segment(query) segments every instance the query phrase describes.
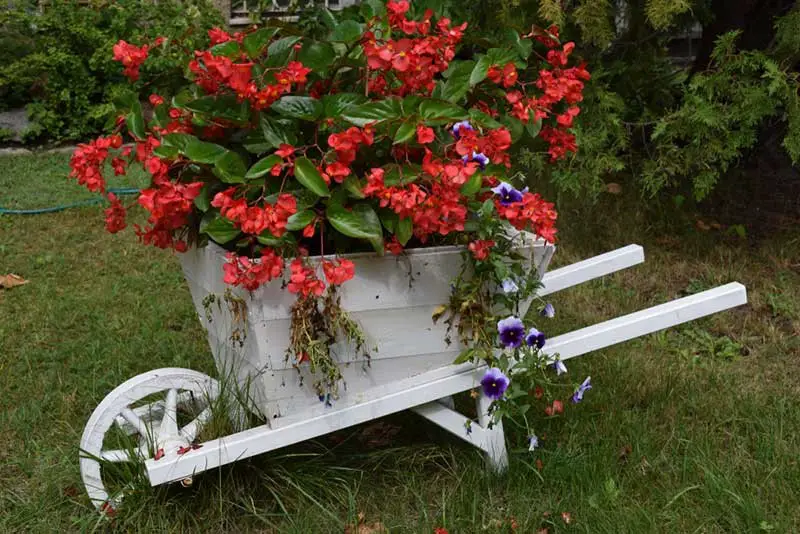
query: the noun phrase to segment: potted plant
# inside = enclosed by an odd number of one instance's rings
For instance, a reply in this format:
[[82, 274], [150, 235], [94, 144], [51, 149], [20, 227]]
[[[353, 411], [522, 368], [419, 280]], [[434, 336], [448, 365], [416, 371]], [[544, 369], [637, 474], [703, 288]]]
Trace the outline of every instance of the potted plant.
[[[106, 226], [111, 233], [125, 229], [128, 206], [104, 188], [104, 165], [123, 175], [133, 162], [142, 165], [153, 178], [135, 202], [147, 212], [147, 223], [134, 229], [141, 242], [177, 251], [219, 368], [236, 372], [241, 383], [249, 382], [257, 408], [276, 426], [291, 420], [291, 415], [316, 404], [323, 410], [342, 402], [356, 402], [372, 388], [455, 362], [487, 362], [491, 368], [482, 384], [496, 416], [522, 411], [540, 396], [543, 372], [554, 366], [560, 375], [564, 365], [540, 354], [545, 335], [523, 321], [550, 256], [556, 231], [554, 206], [531, 191], [511, 171], [511, 147], [520, 141], [548, 151], [554, 161], [577, 149], [571, 128], [588, 74], [582, 65], [571, 65], [572, 43], [561, 44], [556, 27], [522, 35], [510, 30], [504, 42], [487, 44], [468, 34], [468, 27], [404, 1], [368, 1], [337, 18], [324, 11], [316, 38], [284, 22], [231, 35], [220, 29], [210, 31], [211, 48], [186, 52], [187, 87], [174, 95], [145, 94], [153, 113], [144, 113], [138, 92], [118, 98], [116, 132], [78, 147], [72, 158], [72, 176], [89, 189], [107, 195]], [[133, 82], [147, 57], [182, 44], [161, 39], [138, 46], [119, 41], [113, 53]], [[506, 372], [513, 362], [518, 371], [510, 385]], [[123, 146], [123, 134], [131, 138], [134, 146]], [[552, 306], [546, 305], [541, 314], [552, 317]]]

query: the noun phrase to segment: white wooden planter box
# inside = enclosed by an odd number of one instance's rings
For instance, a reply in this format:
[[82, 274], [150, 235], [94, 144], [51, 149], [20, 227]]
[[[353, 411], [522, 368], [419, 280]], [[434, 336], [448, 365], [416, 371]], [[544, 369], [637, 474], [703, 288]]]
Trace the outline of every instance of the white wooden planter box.
[[[370, 359], [355, 353], [354, 347], [338, 344], [331, 349], [340, 363], [344, 381], [339, 388], [339, 398], [331, 400], [333, 407], [350, 405], [370, 399], [368, 390], [450, 365], [463, 349], [453, 334], [451, 344], [446, 344], [447, 328], [443, 321], [433, 324], [432, 315], [437, 307], [448, 302], [451, 290], [450, 285], [462, 268], [462, 247], [436, 247], [408, 251], [406, 256], [363, 254], [346, 255], [356, 264], [356, 276], [340, 288], [342, 307], [360, 324], [366, 336]], [[240, 390], [246, 391], [273, 428], [279, 428], [294, 414], [321, 404], [306, 363], [294, 368], [294, 354], [287, 358], [290, 329], [290, 310], [297, 297], [282, 287], [282, 280], [275, 280], [253, 292], [227, 286], [223, 281], [224, 250], [212, 243], [205, 247], [191, 250], [179, 256], [201, 323], [206, 329], [215, 361], [222, 376], [236, 375]], [[542, 277], [556, 248], [528, 234], [518, 234], [519, 249], [531, 262], [530, 267]], [[229, 290], [246, 305], [246, 322], [234, 320], [223, 295]], [[239, 329], [241, 341], [232, 342], [232, 336]]]

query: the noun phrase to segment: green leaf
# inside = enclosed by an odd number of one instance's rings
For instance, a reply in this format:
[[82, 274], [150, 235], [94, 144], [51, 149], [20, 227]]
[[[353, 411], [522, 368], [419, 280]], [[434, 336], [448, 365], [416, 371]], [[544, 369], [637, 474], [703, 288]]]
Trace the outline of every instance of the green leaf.
[[267, 58], [264, 62], [264, 67], [282, 67], [286, 64], [294, 45], [302, 39], [296, 35], [279, 39], [271, 43], [268, 47], [267, 54]]
[[200, 211], [205, 212], [210, 209], [210, 194], [211, 186], [207, 183], [201, 190], [197, 197], [196, 196], [194, 200], [194, 204]]
[[322, 112], [322, 103], [318, 100], [311, 97], [301, 96], [284, 96], [271, 105], [272, 110], [286, 117], [311, 121], [315, 120]]
[[240, 155], [235, 152], [228, 150], [216, 160], [214, 172], [224, 183], [244, 183], [245, 179], [244, 175], [247, 170], [246, 164]]
[[367, 99], [364, 95], [353, 93], [339, 93], [331, 95], [324, 95], [322, 99], [325, 118], [338, 118], [347, 110], [353, 107], [365, 103]]
[[390, 98], [384, 100], [366, 103], [358, 106], [351, 107], [341, 116], [346, 120], [358, 126], [364, 126], [369, 123], [382, 121], [388, 119], [395, 119], [401, 116], [402, 113], [401, 100], [396, 98]]
[[319, 17], [322, 22], [327, 28], [332, 29], [337, 26], [338, 22], [332, 11], [328, 7], [319, 6]]
[[413, 223], [411, 218], [405, 218], [398, 221], [394, 233], [401, 245], [405, 246], [413, 235]]
[[266, 141], [264, 134], [261, 130], [252, 130], [246, 134], [242, 140], [242, 146], [249, 152], [255, 154], [261, 154], [268, 151], [273, 148], [276, 148], [271, 144]]
[[161, 144], [152, 151], [154, 155], [164, 159], [175, 159], [179, 155], [179, 151], [177, 147], [166, 144]]
[[534, 117], [534, 113], [532, 109], [529, 113], [530, 117], [528, 122], [525, 124], [525, 128], [528, 133], [532, 138], [536, 138], [541, 130], [542, 126], [542, 122], [541, 119], [537, 120]]
[[214, 46], [209, 49], [213, 56], [223, 56], [227, 57], [232, 58], [239, 55], [240, 51], [239, 43], [235, 40], [231, 40], [223, 43], [220, 43]]
[[249, 101], [238, 102], [236, 95], [224, 95], [222, 96], [205, 96], [185, 103], [182, 107], [194, 112], [209, 115], [216, 118], [222, 118], [234, 121], [242, 122], [247, 120], [249, 116]]
[[416, 131], [416, 124], [407, 122], [404, 122], [398, 129], [394, 137], [393, 144], [406, 143], [413, 139]]
[[473, 108], [469, 110], [469, 119], [471, 123], [488, 128], [494, 129], [502, 127], [504, 125], [499, 122], [489, 115], [477, 109]]
[[314, 164], [307, 157], [300, 157], [295, 161], [294, 174], [298, 181], [306, 188], [319, 196], [324, 197], [330, 196], [330, 192], [328, 186]]
[[239, 229], [235, 227], [233, 222], [221, 216], [219, 212], [215, 210], [211, 210], [206, 212], [200, 223], [199, 232], [208, 235], [212, 240], [221, 245], [229, 242], [235, 238], [241, 233]]
[[287, 221], [286, 230], [293, 231], [301, 230], [310, 224], [314, 220], [315, 212], [311, 210], [304, 210], [296, 213], [289, 217]]
[[135, 137], [142, 140], [146, 137], [144, 120], [141, 105], [138, 100], [134, 100], [126, 119], [126, 125], [130, 133]]
[[501, 48], [490, 48], [487, 52], [487, 57], [491, 63], [489, 64], [497, 65], [501, 68], [505, 66], [507, 63], [514, 62], [518, 55], [516, 50]]
[[395, 164], [389, 164], [383, 167], [385, 172], [384, 177], [384, 182], [386, 186], [392, 186], [400, 184], [407, 185], [416, 181], [419, 177], [421, 173], [421, 165], [415, 164], [407, 164], [402, 166]]
[[445, 100], [440, 100], [428, 99], [422, 101], [419, 107], [419, 112], [422, 117], [428, 120], [432, 120], [441, 119], [451, 121], [462, 120], [468, 118], [468, 112], [461, 107]]
[[380, 220], [371, 206], [365, 203], [354, 205], [352, 210], [347, 210], [339, 203], [330, 203], [326, 211], [326, 218], [337, 231], [349, 237], [368, 240], [379, 254], [383, 254], [383, 232]]
[[488, 56], [482, 56], [477, 62], [470, 75], [469, 84], [473, 86], [479, 83], [484, 80], [487, 76], [488, 71], [492, 63]]
[[470, 81], [476, 62], [471, 59], [466, 61], [453, 61], [448, 69], [448, 77], [442, 89], [442, 98], [452, 102], [456, 102], [462, 99], [466, 95], [470, 88]]
[[350, 196], [359, 199], [365, 198], [363, 191], [364, 186], [361, 180], [352, 174], [346, 178], [343, 183], [343, 186]]
[[242, 43], [245, 50], [250, 57], [254, 59], [259, 57], [263, 52], [274, 35], [278, 32], [278, 28], [270, 27], [266, 28], [262, 28], [245, 36]]
[[265, 139], [273, 148], [277, 148], [282, 144], [296, 145], [297, 140], [293, 132], [286, 127], [287, 125], [280, 120], [271, 117], [262, 113], [260, 122], [262, 131]]
[[167, 134], [162, 137], [162, 146], [171, 146], [177, 148], [181, 153], [185, 152], [186, 146], [193, 140], [197, 141], [196, 137], [189, 134], [179, 133], [170, 133], [172, 134]]
[[298, 60], [306, 66], [316, 72], [325, 71], [336, 58], [336, 53], [332, 45], [326, 42], [313, 41], [309, 41], [302, 48], [298, 55]]
[[187, 142], [183, 152], [187, 158], [197, 163], [214, 164], [221, 157], [229, 151], [227, 149], [219, 145], [202, 141], [196, 138], [193, 138]]
[[363, 31], [361, 24], [353, 20], [344, 20], [337, 25], [331, 33], [329, 39], [332, 41], [342, 42], [347, 44], [355, 42], [360, 39]]
[[282, 157], [272, 154], [255, 163], [245, 174], [245, 178], [249, 180], [260, 178], [268, 174], [275, 165], [282, 162]]
[[472, 196], [476, 194], [480, 189], [483, 181], [483, 176], [481, 172], [475, 172], [469, 179], [466, 183], [463, 184], [460, 190], [461, 195], [468, 196]]
[[[386, 13], [385, 4], [383, 0], [364, 0], [362, 3], [362, 13], [366, 18], [375, 17], [383, 17]], [[371, 12], [368, 17], [364, 12], [364, 7], [369, 7]]]

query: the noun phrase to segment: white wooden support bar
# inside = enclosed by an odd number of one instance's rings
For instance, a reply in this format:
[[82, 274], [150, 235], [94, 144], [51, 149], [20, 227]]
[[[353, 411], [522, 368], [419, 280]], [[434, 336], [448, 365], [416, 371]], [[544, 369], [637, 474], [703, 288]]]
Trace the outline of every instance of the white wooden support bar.
[[548, 354], [558, 353], [561, 359], [567, 359], [687, 322], [747, 303], [746, 287], [741, 284], [734, 282], [719, 287], [607, 321], [559, 336], [551, 339], [543, 349]]
[[[274, 429], [264, 426], [251, 429], [204, 443], [201, 448], [179, 456], [168, 456], [158, 460], [147, 460], [145, 464], [151, 484], [156, 485], [182, 479], [203, 471], [319, 436], [334, 431], [435, 401], [441, 398], [477, 387], [486, 366], [471, 367], [463, 364], [421, 374], [383, 388], [368, 400]], [[547, 353], [557, 353], [567, 359], [722, 311], [746, 303], [746, 288], [738, 282], [726, 285], [552, 338], [546, 346]], [[455, 428], [455, 419], [448, 415], [435, 414], [444, 424], [445, 428]], [[440, 376], [448, 369], [452, 369], [450, 376]]]
[[536, 293], [540, 296], [544, 296], [582, 283], [600, 277], [643, 263], [645, 259], [643, 247], [632, 244], [570, 265], [553, 270], [545, 274], [542, 278], [543, 287]]

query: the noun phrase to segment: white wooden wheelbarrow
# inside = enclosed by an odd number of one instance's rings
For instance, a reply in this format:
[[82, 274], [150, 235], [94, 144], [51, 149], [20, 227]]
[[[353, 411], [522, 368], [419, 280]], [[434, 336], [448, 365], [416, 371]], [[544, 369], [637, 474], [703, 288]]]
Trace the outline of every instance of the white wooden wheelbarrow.
[[[501, 471], [508, 463], [502, 423], [489, 426], [487, 411], [490, 401], [481, 395], [477, 400], [477, 424], [452, 408], [451, 396], [477, 387], [486, 367], [480, 364], [452, 364], [462, 347], [445, 343], [445, 326], [432, 324], [432, 310], [448, 300], [449, 284], [460, 268], [461, 251], [457, 246], [411, 251], [404, 260], [355, 254], [358, 277], [342, 287], [342, 305], [360, 323], [369, 341], [379, 347], [368, 362], [345, 347], [338, 347], [346, 388], [336, 400], [320, 399], [287, 356], [289, 310], [294, 297], [281, 289], [277, 281], [252, 293], [232, 292], [222, 284], [223, 250], [213, 245], [182, 254], [181, 260], [200, 319], [208, 332], [211, 348], [221, 375], [233, 371], [239, 386], [247, 384], [249, 401], [267, 423], [198, 444], [198, 434], [209, 421], [221, 387], [217, 381], [197, 371], [173, 368], [158, 369], [130, 379], [111, 392], [92, 413], [81, 439], [80, 471], [91, 501], [103, 511], [115, 507], [121, 495], [107, 490], [103, 476], [118, 463], [142, 461], [151, 485], [190, 480], [198, 473], [401, 411], [409, 409], [486, 452], [490, 465]], [[747, 303], [745, 286], [732, 283], [549, 339], [544, 351], [564, 360]], [[542, 279], [540, 297], [644, 262], [643, 248], [635, 244], [545, 273], [555, 247], [531, 239], [523, 247]], [[135, 438], [120, 450], [110, 436], [114, 433]]]

